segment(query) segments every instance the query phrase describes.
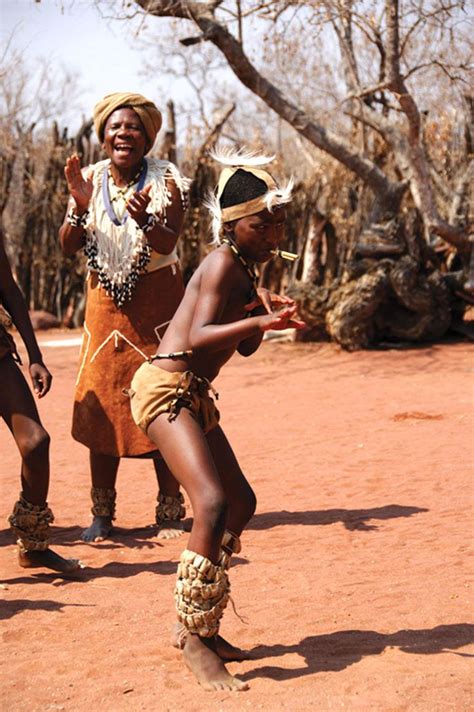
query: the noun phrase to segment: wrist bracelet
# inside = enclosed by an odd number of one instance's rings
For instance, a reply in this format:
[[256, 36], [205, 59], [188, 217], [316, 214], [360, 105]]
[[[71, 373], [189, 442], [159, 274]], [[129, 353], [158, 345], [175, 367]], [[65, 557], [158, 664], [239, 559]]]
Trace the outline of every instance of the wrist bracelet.
[[148, 216], [146, 221], [142, 227], [141, 225], [139, 229], [140, 229], [145, 233], [147, 233], [151, 231], [159, 221], [157, 215], [154, 213], [147, 213]]
[[74, 209], [72, 207], [67, 214], [66, 219], [67, 223], [73, 227], [85, 227], [89, 213], [88, 209], [80, 216], [74, 213]]

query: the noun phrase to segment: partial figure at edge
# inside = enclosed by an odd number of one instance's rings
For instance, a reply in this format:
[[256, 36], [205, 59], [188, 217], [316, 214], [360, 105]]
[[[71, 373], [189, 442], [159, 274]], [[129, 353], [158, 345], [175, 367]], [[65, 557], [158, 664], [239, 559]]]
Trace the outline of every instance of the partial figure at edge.
[[42, 355], [34, 333], [25, 300], [13, 277], [4, 246], [3, 235], [0, 230], [0, 415], [12, 433], [21, 457], [21, 492], [8, 521], [17, 541], [19, 565], [25, 568], [43, 567], [63, 573], [69, 573], [83, 567], [77, 559], [65, 559], [49, 548], [50, 525], [54, 520], [54, 515], [47, 502], [50, 472], [49, 446], [50, 438], [42, 424], [33, 396], [19, 367], [21, 363], [14, 340], [8, 330], [13, 322], [23, 340], [28, 354], [30, 375], [34, 391], [38, 398], [44, 397], [51, 388], [52, 376], [44, 364]]

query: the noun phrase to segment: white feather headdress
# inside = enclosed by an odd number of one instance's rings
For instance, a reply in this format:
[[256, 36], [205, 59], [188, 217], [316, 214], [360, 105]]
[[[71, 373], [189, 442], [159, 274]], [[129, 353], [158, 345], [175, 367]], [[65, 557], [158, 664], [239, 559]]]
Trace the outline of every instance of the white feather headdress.
[[[241, 149], [237, 150], [229, 147], [215, 147], [209, 152], [212, 158], [225, 166], [221, 173], [216, 191], [209, 191], [204, 201], [204, 205], [211, 213], [211, 228], [213, 237], [212, 244], [219, 244], [222, 223], [248, 216], [266, 209], [270, 212], [276, 207], [288, 203], [291, 199], [291, 194], [294, 182], [292, 177], [284, 187], [278, 186], [271, 174], [262, 168], [273, 160], [275, 156], [265, 155], [249, 149]], [[222, 208], [220, 202], [221, 196], [228, 182], [239, 169], [249, 172], [267, 185], [267, 192], [244, 202]]]
[[278, 187], [267, 192], [264, 196], [265, 203], [268, 211], [272, 212], [273, 207], [285, 204], [291, 201], [292, 196], [292, 192], [294, 185], [294, 180], [291, 176], [285, 187]]
[[242, 167], [240, 168], [251, 167], [256, 167], [266, 165], [274, 160], [275, 154], [267, 156], [263, 154], [259, 154], [254, 150], [242, 148], [238, 149], [226, 146], [215, 146], [209, 153], [210, 157], [217, 162], [227, 166]]
[[220, 234], [222, 226], [222, 211], [219, 200], [216, 193], [210, 189], [206, 195], [203, 202], [204, 207], [210, 212], [211, 218], [211, 227], [212, 239], [211, 244], [216, 245], [220, 244]]

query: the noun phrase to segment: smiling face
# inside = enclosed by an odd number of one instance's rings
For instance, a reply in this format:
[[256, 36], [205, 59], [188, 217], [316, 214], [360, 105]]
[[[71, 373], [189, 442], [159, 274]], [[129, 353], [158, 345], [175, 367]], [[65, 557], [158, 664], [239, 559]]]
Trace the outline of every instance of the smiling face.
[[108, 117], [104, 130], [103, 146], [107, 155], [115, 166], [122, 169], [133, 169], [141, 164], [148, 147], [148, 142], [142, 122], [134, 110], [128, 107], [123, 107], [116, 110]]
[[257, 262], [266, 262], [272, 257], [272, 253], [280, 244], [284, 236], [286, 213], [285, 206], [277, 207], [271, 212], [264, 210], [254, 215], [242, 218], [232, 223], [224, 223], [224, 230], [231, 233], [243, 256], [248, 259]]

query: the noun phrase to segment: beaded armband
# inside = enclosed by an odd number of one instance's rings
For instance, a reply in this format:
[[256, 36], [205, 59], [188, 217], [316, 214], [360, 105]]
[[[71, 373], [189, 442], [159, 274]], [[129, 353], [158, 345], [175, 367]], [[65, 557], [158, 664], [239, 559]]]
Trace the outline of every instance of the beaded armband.
[[85, 227], [89, 213], [89, 211], [87, 211], [80, 216], [74, 213], [74, 209], [72, 207], [67, 214], [66, 219], [67, 223], [73, 227]]

